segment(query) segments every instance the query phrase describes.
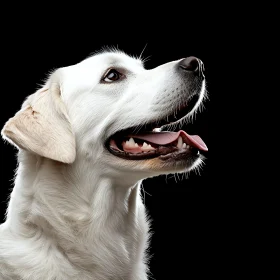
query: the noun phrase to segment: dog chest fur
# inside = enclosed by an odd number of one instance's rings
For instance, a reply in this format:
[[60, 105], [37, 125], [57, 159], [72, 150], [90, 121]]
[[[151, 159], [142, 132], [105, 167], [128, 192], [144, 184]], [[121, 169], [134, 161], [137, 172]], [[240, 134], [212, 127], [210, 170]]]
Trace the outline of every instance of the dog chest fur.
[[[148, 226], [144, 206], [139, 198], [140, 182], [131, 188], [115, 185], [110, 179], [97, 176], [96, 172], [89, 177], [82, 174], [78, 164], [67, 166], [23, 152], [19, 156], [20, 162], [14, 189], [11, 195], [7, 220], [10, 222], [1, 226], [1, 236], [8, 240], [0, 245], [1, 257], [0, 261], [2, 278], [23, 279], [134, 279], [144, 279], [142, 273], [143, 267], [136, 268], [138, 264], [145, 260], [145, 251], [148, 239]], [[16, 229], [14, 234], [10, 237], [10, 231]], [[19, 262], [14, 263], [15, 254]], [[139, 271], [139, 278], [135, 277]]]

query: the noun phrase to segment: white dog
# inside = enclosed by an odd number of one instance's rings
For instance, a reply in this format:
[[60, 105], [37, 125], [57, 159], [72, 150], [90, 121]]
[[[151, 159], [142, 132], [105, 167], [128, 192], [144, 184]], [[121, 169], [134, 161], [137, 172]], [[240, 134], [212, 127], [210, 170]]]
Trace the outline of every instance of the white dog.
[[160, 131], [165, 126], [181, 123], [191, 116], [202, 103], [206, 95], [203, 63], [194, 56], [167, 63], [151, 70], [144, 69], [141, 59], [131, 57], [120, 51], [103, 51], [92, 56], [75, 65], [58, 69], [51, 74], [42, 88], [27, 98], [19, 112], [6, 123], [2, 131], [2, 137], [18, 148], [18, 167], [14, 186], [10, 199], [5, 223], [0, 226], [0, 279], [47, 280], [85, 280], [89, 279], [104, 280], [141, 280], [148, 279], [148, 257], [145, 251], [148, 247], [149, 235], [149, 225], [140, 191], [142, 179], [158, 175], [189, 171], [199, 166], [204, 159], [199, 151], [207, 151], [207, 147], [199, 136], [192, 136], [181, 130], [177, 132]]

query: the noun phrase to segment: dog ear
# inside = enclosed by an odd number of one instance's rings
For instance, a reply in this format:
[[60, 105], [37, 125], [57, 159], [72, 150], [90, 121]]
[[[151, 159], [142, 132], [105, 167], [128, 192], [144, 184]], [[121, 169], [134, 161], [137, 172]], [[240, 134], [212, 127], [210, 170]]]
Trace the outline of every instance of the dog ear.
[[59, 83], [55, 81], [51, 77], [44, 87], [28, 97], [26, 101], [24, 102], [21, 110], [12, 118], [7, 121], [1, 133], [4, 139], [13, 144], [19, 148], [35, 153], [41, 156], [65, 163], [71, 163], [75, 160], [76, 154], [76, 149], [75, 140], [65, 105], [62, 100]]

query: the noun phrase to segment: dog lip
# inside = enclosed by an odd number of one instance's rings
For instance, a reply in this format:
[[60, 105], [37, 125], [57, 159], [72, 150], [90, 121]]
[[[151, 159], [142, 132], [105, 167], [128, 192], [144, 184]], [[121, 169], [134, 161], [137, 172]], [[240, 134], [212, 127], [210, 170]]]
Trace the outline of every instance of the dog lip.
[[154, 158], [158, 158], [162, 160], [172, 160], [170, 159], [176, 160], [180, 158], [185, 160], [191, 156], [194, 157], [198, 157], [200, 156], [199, 151], [198, 149], [190, 146], [188, 149], [178, 149], [177, 147], [171, 146], [167, 147], [163, 146], [160, 146], [159, 148], [154, 151], [149, 151], [147, 152], [134, 154], [109, 147], [108, 150], [114, 155], [121, 158], [128, 160], [146, 160]]
[[189, 114], [193, 109], [199, 100], [199, 94], [195, 94], [190, 97], [189, 97], [187, 101], [178, 108], [177, 107], [176, 113], [172, 112], [171, 112], [169, 116], [165, 118], [167, 120], [160, 123], [161, 125], [162, 126], [177, 122]]
[[198, 149], [193, 147], [190, 147], [190, 149], [184, 150], [178, 150], [172, 153], [169, 153], [164, 155], [160, 155], [159, 159], [167, 161], [168, 160], [175, 160], [173, 161], [181, 160], [185, 160], [190, 158], [190, 157], [194, 159], [194, 158], [198, 158], [200, 157], [200, 153]]

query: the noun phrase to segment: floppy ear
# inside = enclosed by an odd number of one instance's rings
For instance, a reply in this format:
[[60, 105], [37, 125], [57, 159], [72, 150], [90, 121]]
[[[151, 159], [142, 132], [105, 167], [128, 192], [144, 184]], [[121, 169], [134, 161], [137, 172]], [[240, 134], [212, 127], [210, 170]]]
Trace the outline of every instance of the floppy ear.
[[45, 86], [30, 96], [28, 98], [23, 104], [22, 109], [12, 118], [6, 123], [1, 133], [4, 139], [15, 145], [19, 148], [35, 153], [41, 156], [65, 163], [71, 163], [75, 160], [76, 154], [75, 140], [67, 112], [66, 107], [61, 98], [60, 85], [51, 78]]

